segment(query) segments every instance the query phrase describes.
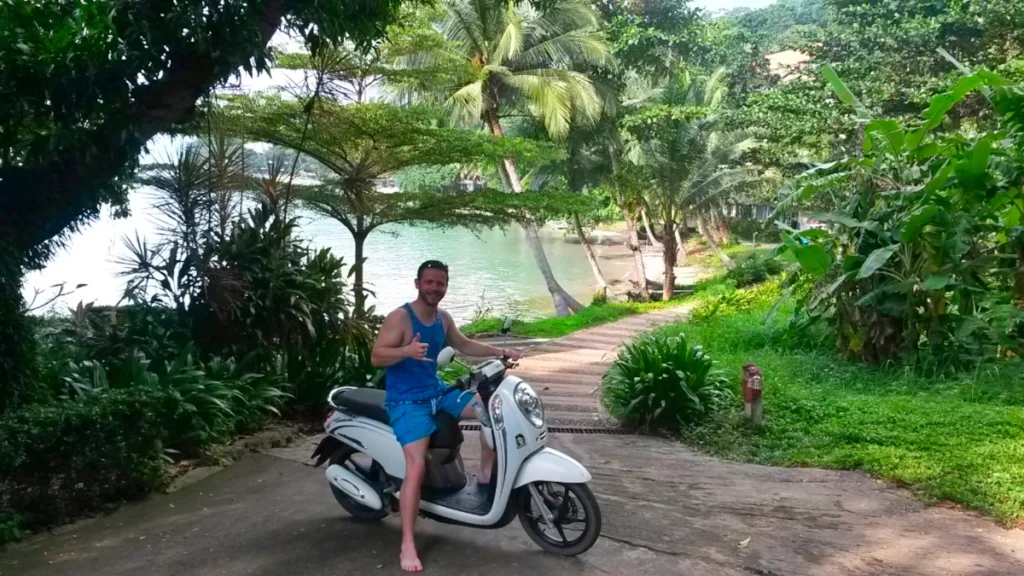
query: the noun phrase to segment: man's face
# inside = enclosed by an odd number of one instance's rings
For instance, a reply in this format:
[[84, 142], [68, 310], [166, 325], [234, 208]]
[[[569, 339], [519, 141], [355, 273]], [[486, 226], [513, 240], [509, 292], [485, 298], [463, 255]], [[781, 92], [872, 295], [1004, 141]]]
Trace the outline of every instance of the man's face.
[[425, 269], [420, 277], [416, 282], [416, 286], [419, 292], [419, 297], [422, 301], [431, 306], [437, 306], [445, 296], [447, 287], [448, 277], [447, 273], [441, 270], [433, 269]]

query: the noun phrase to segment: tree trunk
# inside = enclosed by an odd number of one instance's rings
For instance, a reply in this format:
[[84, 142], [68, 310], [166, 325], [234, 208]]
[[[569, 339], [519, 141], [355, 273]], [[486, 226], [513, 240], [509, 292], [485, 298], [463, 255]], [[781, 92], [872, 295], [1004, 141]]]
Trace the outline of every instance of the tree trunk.
[[675, 270], [677, 251], [675, 225], [671, 218], [666, 218], [663, 229], [665, 238], [663, 255], [664, 271], [663, 301], [669, 301], [674, 297], [675, 279]]
[[642, 251], [639, 241], [637, 222], [635, 216], [628, 210], [624, 210], [627, 229], [627, 238], [626, 245], [633, 255], [634, 264], [631, 273], [632, 291], [644, 302], [649, 302], [651, 298]]
[[729, 244], [731, 241], [731, 235], [728, 220], [720, 208], [716, 207], [711, 212], [711, 219], [712, 233], [715, 237], [716, 241], [721, 244]]
[[[582, 308], [581, 304], [577, 301], [562, 288], [555, 278], [540, 240], [539, 234], [535, 222], [522, 222], [527, 242], [534, 256], [535, 261], [545, 281], [546, 286], [553, 300], [557, 317], [567, 316]], [[498, 166], [502, 179], [507, 191], [513, 193], [522, 193], [523, 189], [515, 163], [511, 158], [505, 158]], [[499, 137], [504, 137], [496, 109], [485, 111], [485, 116], [492, 134]]]
[[709, 227], [703, 214], [698, 214], [698, 229], [702, 236], [711, 248], [723, 263], [727, 269], [732, 270], [736, 268], [736, 264], [721, 250], [718, 244], [710, 232]]
[[537, 228], [533, 223], [524, 224], [525, 237], [544, 279], [548, 290], [552, 297], [557, 317], [567, 316], [581, 309], [582, 305], [566, 292], [562, 288], [555, 279], [541, 242]]
[[597, 289], [603, 296], [607, 295], [608, 284], [597, 260], [592, 247], [588, 242], [579, 217], [578, 213], [573, 213], [573, 222], [575, 231], [584, 249], [586, 256], [594, 274], [597, 285]]
[[0, 244], [0, 413], [33, 398], [38, 391], [36, 387], [36, 356], [35, 345], [36, 341], [24, 309], [25, 304], [21, 292], [23, 270], [20, 259], [15, 252]]
[[[649, 302], [651, 298], [642, 251], [640, 246], [636, 216], [634, 212], [628, 204], [625, 195], [616, 180], [617, 202], [626, 222], [627, 234], [626, 246], [632, 254], [634, 262], [631, 273], [632, 294], [636, 295], [642, 302]], [[608, 145], [613, 173], [618, 174], [620, 170], [618, 152], [613, 138], [609, 138]]]
[[366, 293], [364, 283], [364, 264], [365, 262], [364, 249], [367, 233], [361, 231], [353, 235], [355, 258], [353, 272], [354, 316], [358, 318], [364, 318], [366, 309]]
[[645, 207], [641, 209], [641, 214], [646, 233], [652, 246], [658, 249], [664, 250], [664, 244], [658, 240], [654, 233]]
[[687, 255], [684, 243], [679, 232], [681, 225], [675, 227], [674, 233], [674, 237], [677, 249], [677, 261], [684, 262]]

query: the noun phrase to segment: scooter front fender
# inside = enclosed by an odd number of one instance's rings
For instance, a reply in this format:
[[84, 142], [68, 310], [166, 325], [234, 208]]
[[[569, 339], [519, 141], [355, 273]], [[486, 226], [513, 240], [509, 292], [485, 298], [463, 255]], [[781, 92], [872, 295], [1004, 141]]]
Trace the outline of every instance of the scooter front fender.
[[543, 448], [526, 459], [517, 474], [513, 487], [518, 488], [534, 482], [553, 482], [569, 484], [579, 484], [589, 482], [592, 478], [591, 474], [579, 463], [568, 455], [550, 448]]

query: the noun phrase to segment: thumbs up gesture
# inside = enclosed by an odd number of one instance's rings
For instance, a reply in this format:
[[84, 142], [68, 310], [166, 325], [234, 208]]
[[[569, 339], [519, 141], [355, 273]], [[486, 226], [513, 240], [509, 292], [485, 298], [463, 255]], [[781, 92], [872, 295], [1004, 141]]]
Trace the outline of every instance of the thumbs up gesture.
[[426, 357], [429, 348], [428, 344], [420, 342], [421, 337], [419, 333], [416, 333], [410, 344], [405, 347], [406, 355], [407, 357], [422, 361], [430, 362], [431, 360]]

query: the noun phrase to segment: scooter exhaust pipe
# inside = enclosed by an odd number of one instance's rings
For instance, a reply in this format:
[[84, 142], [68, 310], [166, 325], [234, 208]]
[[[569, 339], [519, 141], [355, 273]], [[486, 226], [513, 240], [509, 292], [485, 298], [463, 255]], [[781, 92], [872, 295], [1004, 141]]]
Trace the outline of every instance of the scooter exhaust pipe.
[[328, 467], [325, 473], [328, 480], [332, 485], [355, 500], [358, 504], [374, 510], [379, 510], [383, 508], [381, 496], [363, 479], [343, 466], [335, 464]]

